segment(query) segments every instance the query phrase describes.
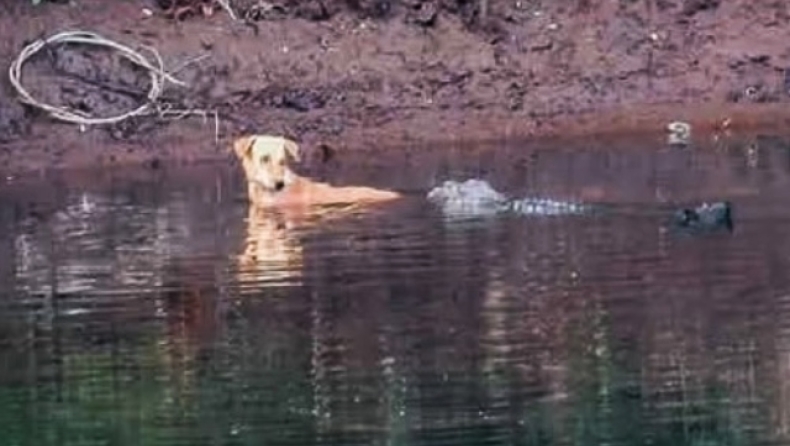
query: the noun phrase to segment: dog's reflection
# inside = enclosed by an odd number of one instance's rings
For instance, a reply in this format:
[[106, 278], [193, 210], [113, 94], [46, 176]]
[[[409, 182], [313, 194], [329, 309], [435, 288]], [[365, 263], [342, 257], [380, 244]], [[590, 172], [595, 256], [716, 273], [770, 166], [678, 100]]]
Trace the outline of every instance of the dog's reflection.
[[240, 278], [242, 283], [263, 283], [301, 285], [301, 276], [303, 261], [302, 229], [307, 227], [306, 220], [287, 215], [279, 211], [249, 205], [246, 225], [246, 235], [243, 246], [243, 250], [239, 257]]
[[357, 203], [317, 206], [307, 208], [297, 207], [274, 208], [257, 206], [251, 203], [247, 208], [246, 231], [241, 253], [238, 257], [239, 277], [242, 287], [246, 285], [252, 288], [263, 285], [276, 286], [297, 286], [302, 284], [302, 278], [305, 254], [305, 243], [312, 237], [334, 231], [356, 217], [368, 214], [379, 207], [374, 205]]

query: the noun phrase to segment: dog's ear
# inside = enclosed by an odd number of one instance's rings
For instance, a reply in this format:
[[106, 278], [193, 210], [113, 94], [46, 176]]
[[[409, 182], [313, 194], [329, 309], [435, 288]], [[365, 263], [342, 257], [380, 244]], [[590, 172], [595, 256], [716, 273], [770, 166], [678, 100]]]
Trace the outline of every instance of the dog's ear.
[[284, 143], [284, 147], [286, 151], [294, 160], [298, 162], [301, 160], [300, 152], [301, 150], [297, 143], [291, 140], [285, 139]]
[[255, 138], [254, 136], [246, 136], [237, 139], [233, 145], [233, 149], [238, 158], [243, 159], [249, 157]]

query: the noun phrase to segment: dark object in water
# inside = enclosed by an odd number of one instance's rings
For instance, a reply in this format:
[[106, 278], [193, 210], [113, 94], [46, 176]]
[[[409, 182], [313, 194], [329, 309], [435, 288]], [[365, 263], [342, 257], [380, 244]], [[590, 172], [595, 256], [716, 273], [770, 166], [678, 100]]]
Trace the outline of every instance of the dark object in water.
[[705, 203], [693, 209], [687, 208], [682, 209], [676, 212], [673, 217], [674, 226], [684, 229], [699, 231], [713, 231], [723, 229], [729, 231], [733, 231], [732, 211], [732, 207], [729, 202], [724, 201], [710, 204]]

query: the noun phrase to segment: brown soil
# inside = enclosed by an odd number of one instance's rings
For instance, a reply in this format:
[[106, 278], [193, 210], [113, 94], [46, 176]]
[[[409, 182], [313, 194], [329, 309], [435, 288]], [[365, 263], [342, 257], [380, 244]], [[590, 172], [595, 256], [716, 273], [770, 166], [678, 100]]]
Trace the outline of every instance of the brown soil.
[[[93, 31], [132, 46], [144, 44], [157, 48], [170, 70], [195, 57], [208, 55], [177, 72], [188, 87], [169, 86], [161, 100], [174, 107], [217, 110], [220, 117], [216, 141], [214, 119], [191, 118], [163, 120], [140, 118], [82, 132], [76, 125], [60, 123], [18, 103], [6, 79], [0, 83], [0, 170], [8, 173], [54, 167], [117, 164], [130, 162], [189, 161], [228, 156], [228, 141], [243, 132], [285, 133], [316, 153], [408, 145], [417, 146], [439, 141], [484, 140], [663, 130], [668, 120], [690, 120], [696, 130], [786, 125], [790, 120], [786, 105], [790, 80], [790, 5], [778, 0], [381, 0], [237, 0], [242, 21], [234, 22], [220, 9], [198, 8], [177, 14], [180, 20], [165, 17], [161, 2], [141, 0], [84, 0], [31, 5], [29, 1], [2, 2], [0, 9], [0, 62], [6, 68], [28, 41], [72, 28]], [[149, 88], [147, 75], [96, 49], [54, 45], [26, 64], [24, 84], [40, 100], [102, 115], [126, 111], [140, 103]], [[156, 13], [147, 18], [144, 7]]]

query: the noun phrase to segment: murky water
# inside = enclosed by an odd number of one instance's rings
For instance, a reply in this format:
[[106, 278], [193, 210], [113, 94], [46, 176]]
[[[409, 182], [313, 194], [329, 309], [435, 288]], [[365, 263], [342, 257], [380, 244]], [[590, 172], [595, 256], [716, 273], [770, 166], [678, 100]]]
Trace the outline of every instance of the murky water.
[[[717, 445], [790, 444], [790, 144], [782, 138], [754, 138], [687, 150], [633, 142], [603, 143], [593, 150], [510, 146], [494, 152], [472, 151], [464, 159], [447, 150], [398, 158], [359, 166], [347, 158], [319, 172], [320, 176], [409, 191], [403, 203], [370, 211], [315, 216], [255, 214], [248, 211], [236, 166], [222, 165], [160, 171], [88, 173], [38, 182], [7, 181], [0, 193], [0, 436], [2, 445], [512, 445]], [[623, 211], [586, 215], [447, 221], [425, 202], [423, 194], [440, 180], [482, 177], [509, 194], [627, 205]], [[734, 204], [735, 231], [693, 236], [667, 231], [666, 217], [676, 206], [725, 197]]]

